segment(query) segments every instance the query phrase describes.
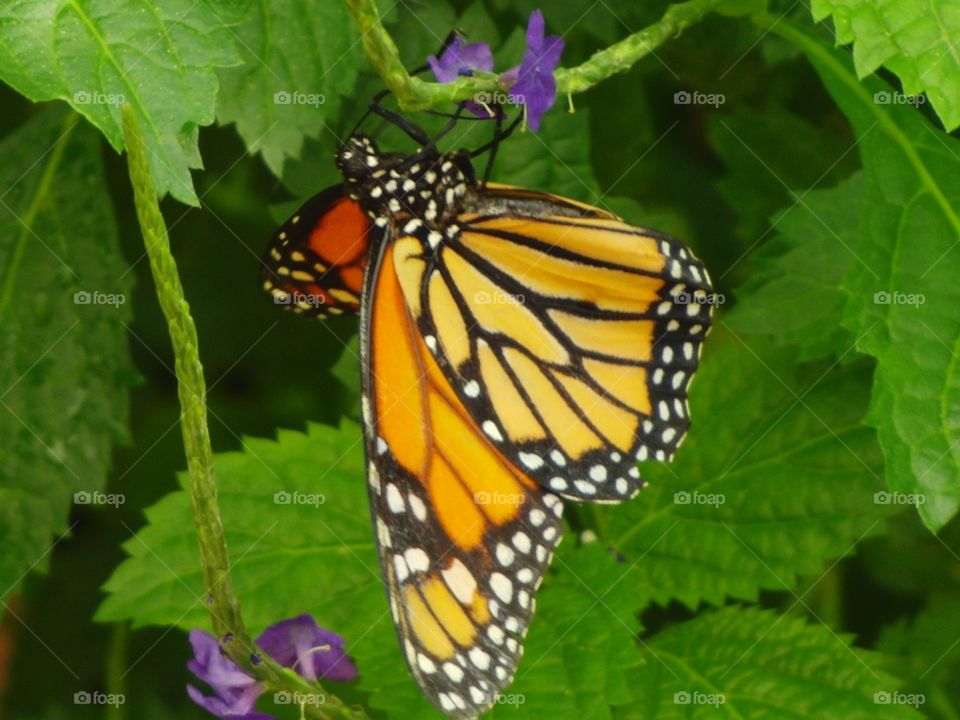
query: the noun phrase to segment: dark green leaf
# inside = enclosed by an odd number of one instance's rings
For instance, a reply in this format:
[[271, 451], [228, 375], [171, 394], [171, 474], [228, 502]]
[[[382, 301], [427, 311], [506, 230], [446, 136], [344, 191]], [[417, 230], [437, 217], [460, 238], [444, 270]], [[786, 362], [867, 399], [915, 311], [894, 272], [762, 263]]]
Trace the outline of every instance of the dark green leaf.
[[842, 718], [850, 720], [918, 720], [923, 716], [909, 705], [893, 702], [899, 682], [880, 670], [875, 654], [850, 647], [850, 637], [838, 635], [825, 626], [811, 626], [798, 619], [755, 609], [732, 607], [707, 613], [657, 634], [643, 645], [644, 666], [631, 673], [640, 702], [616, 716], [621, 720], [677, 720], [681, 718], [758, 720], [772, 718], [787, 720]]
[[128, 439], [128, 388], [136, 379], [129, 353], [125, 325], [131, 317], [129, 302], [133, 278], [120, 254], [116, 227], [100, 161], [101, 146], [97, 135], [75, 114], [51, 107], [0, 143], [0, 198], [0, 266], [3, 270], [0, 304], [0, 446], [5, 450], [0, 469], [0, 536], [4, 548], [0, 558], [0, 587], [11, 590], [30, 569], [45, 570], [51, 539], [64, 532], [72, 503], [118, 506], [120, 499], [102, 493], [110, 465], [112, 443]]

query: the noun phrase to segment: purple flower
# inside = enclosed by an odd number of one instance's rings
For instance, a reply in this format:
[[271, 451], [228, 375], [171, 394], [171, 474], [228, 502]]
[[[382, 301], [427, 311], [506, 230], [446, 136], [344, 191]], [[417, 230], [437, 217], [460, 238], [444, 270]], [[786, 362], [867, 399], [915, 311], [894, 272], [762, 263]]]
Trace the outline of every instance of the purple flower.
[[344, 639], [331, 631], [319, 627], [310, 615], [304, 614], [270, 626], [258, 637], [257, 644], [280, 664], [291, 668], [309, 680], [315, 680], [320, 677], [341, 681], [351, 680], [357, 676], [357, 669], [343, 649]]
[[428, 62], [438, 82], [445, 83], [450, 82], [463, 75], [471, 75], [474, 69], [492, 72], [494, 61], [489, 45], [482, 43], [467, 44], [458, 34], [453, 40], [443, 51], [439, 59], [432, 55], [428, 57]]
[[527, 45], [522, 62], [519, 66], [504, 73], [501, 77], [502, 81], [509, 86], [511, 92], [525, 107], [527, 125], [534, 131], [538, 131], [541, 117], [556, 101], [556, 84], [553, 72], [558, 65], [564, 45], [563, 39], [558, 36], [545, 36], [545, 22], [541, 10], [534, 10], [529, 19], [526, 36]]
[[[291, 668], [312, 682], [320, 678], [335, 680], [350, 680], [356, 677], [357, 669], [343, 649], [344, 640], [337, 634], [319, 627], [310, 615], [306, 614], [271, 625], [258, 638], [257, 645], [281, 665]], [[192, 685], [187, 686], [188, 695], [196, 703], [215, 716], [232, 720], [275, 720], [272, 716], [254, 711], [257, 700], [264, 691], [264, 686], [249, 676], [224, 654], [216, 637], [204, 631], [193, 629], [188, 636], [195, 655], [186, 666], [196, 677], [209, 685], [214, 694], [206, 697]]]
[[199, 679], [208, 684], [214, 692], [214, 696], [205, 696], [191, 684], [187, 686], [187, 693], [193, 701], [217, 717], [238, 720], [274, 720], [271, 716], [256, 712], [253, 709], [257, 700], [264, 690], [263, 686], [248, 676], [234, 663], [225, 656], [216, 637], [203, 631], [195, 629], [189, 633], [189, 639], [194, 651], [194, 658], [188, 662], [187, 667]]

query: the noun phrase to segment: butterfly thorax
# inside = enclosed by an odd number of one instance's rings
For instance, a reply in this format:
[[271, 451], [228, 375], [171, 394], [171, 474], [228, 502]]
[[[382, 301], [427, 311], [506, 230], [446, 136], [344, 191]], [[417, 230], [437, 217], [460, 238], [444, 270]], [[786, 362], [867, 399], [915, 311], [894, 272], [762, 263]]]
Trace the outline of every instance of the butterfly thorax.
[[475, 182], [468, 155], [463, 152], [441, 154], [434, 148], [424, 148], [413, 154], [381, 153], [371, 139], [363, 135], [353, 135], [338, 151], [336, 161], [338, 167], [345, 177], [347, 193], [378, 226], [401, 225], [412, 219], [420, 220], [426, 227], [439, 228], [447, 226], [462, 211], [463, 200]]

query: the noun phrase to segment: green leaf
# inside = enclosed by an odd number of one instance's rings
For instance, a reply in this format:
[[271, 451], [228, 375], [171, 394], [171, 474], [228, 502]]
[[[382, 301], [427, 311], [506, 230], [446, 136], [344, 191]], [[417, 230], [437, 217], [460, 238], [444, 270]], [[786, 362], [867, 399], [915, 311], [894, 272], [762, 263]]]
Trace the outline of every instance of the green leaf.
[[786, 207], [807, 203], [803, 191], [815, 186], [830, 186], [849, 174], [856, 162], [855, 145], [846, 134], [825, 130], [777, 104], [763, 107], [737, 110], [729, 114], [712, 114], [707, 117], [710, 141], [728, 169], [727, 175], [717, 182], [717, 189], [738, 216], [737, 233], [745, 249], [753, 247], [767, 236], [772, 217]]
[[960, 426], [956, 418], [960, 404], [960, 315], [955, 311], [960, 303], [960, 255], [956, 247], [960, 224], [960, 142], [935, 129], [919, 114], [903, 106], [875, 104], [874, 95], [890, 88], [876, 77], [857, 81], [847, 56], [808, 32], [786, 23], [779, 31], [803, 48], [826, 86], [861, 138], [859, 144], [866, 182], [857, 258], [844, 282], [850, 294], [845, 323], [858, 337], [857, 349], [878, 358], [869, 421], [877, 430], [884, 451], [889, 489], [899, 493], [923, 495], [918, 509], [927, 526], [936, 531], [955, 513], [960, 503]]
[[925, 91], [947, 131], [960, 127], [960, 55], [956, 47], [960, 41], [960, 1], [956, 0], [886, 0], [812, 0], [811, 9], [814, 19], [820, 21], [832, 14], [837, 45], [854, 44], [853, 55], [857, 76], [862, 79], [883, 65], [900, 77], [905, 94], [913, 96]]
[[331, 373], [341, 386], [343, 414], [356, 422], [361, 422], [360, 412], [361, 402], [360, 377], [361, 377], [359, 339], [359, 335], [354, 335], [345, 346], [339, 358], [331, 368]]
[[780, 719], [785, 720], [844, 718], [850, 720], [920, 719], [922, 715], [910, 706], [883, 701], [898, 688], [898, 681], [878, 669], [877, 655], [850, 647], [850, 637], [838, 635], [825, 626], [812, 626], [798, 619], [752, 608], [730, 607], [701, 615], [692, 620], [667, 629], [647, 640], [642, 651], [646, 664], [632, 672], [632, 680], [640, 701], [616, 717], [620, 720], [672, 720], [682, 718]]
[[903, 693], [922, 694], [926, 701], [926, 710], [932, 718], [955, 719], [960, 713], [960, 691], [956, 684], [957, 672], [960, 667], [960, 645], [956, 642], [960, 634], [960, 602], [955, 597], [947, 599], [941, 598], [909, 620], [902, 619], [884, 630], [877, 644], [878, 649], [887, 655], [886, 665], [904, 679], [902, 689]]
[[641, 470], [652, 485], [624, 506], [598, 508], [594, 511], [599, 538], [622, 553], [632, 569], [630, 581], [643, 602], [678, 600], [692, 608], [704, 601], [721, 605], [727, 597], [754, 600], [761, 589], [784, 590], [792, 588], [800, 575], [820, 574], [827, 562], [851, 552], [858, 540], [879, 528], [889, 506], [874, 503], [874, 494], [882, 488], [882, 464], [873, 431], [859, 423], [868, 400], [868, 374], [862, 365], [833, 370], [825, 363], [796, 365], [791, 349], [773, 348], [758, 338], [743, 339], [715, 333], [689, 399], [694, 426], [672, 465], [648, 463]]
[[129, 297], [133, 279], [119, 251], [117, 231], [101, 162], [99, 137], [76, 115], [61, 108], [48, 108], [0, 143], [0, 198], [0, 265], [3, 269], [0, 299], [0, 447], [6, 448], [0, 470], [0, 535], [4, 548], [0, 558], [0, 588], [13, 588], [30, 569], [45, 570], [51, 538], [64, 532], [72, 501], [103, 504], [102, 492], [110, 466], [112, 443], [128, 440], [128, 387], [136, 381], [124, 328], [131, 316]]
[[[585, 108], [573, 113], [565, 112], [562, 107], [556, 107], [545, 115], [539, 133], [517, 130], [497, 156], [492, 179], [497, 181], [565, 196], [595, 204], [602, 197], [590, 163], [589, 116]], [[480, 165], [478, 173], [483, 172]]]
[[[244, 439], [245, 452], [219, 453], [216, 457], [219, 497], [231, 555], [235, 588], [244, 604], [244, 617], [253, 629], [260, 630], [278, 619], [279, 614], [324, 607], [316, 616], [321, 625], [337, 629], [350, 621], [366, 592], [382, 594], [366, 506], [365, 472], [359, 427], [346, 421], [341, 429], [310, 424], [307, 434], [281, 431], [278, 441], [252, 438]], [[149, 523], [125, 548], [133, 557], [121, 564], [105, 586], [110, 593], [98, 612], [98, 620], [133, 619], [135, 624], [176, 624], [184, 628], [207, 625], [206, 609], [200, 599], [202, 584], [196, 537], [188, 495], [182, 491], [166, 496], [145, 512]]]
[[250, 4], [243, 22], [234, 28], [243, 61], [243, 65], [221, 69], [218, 73], [221, 83], [216, 116], [221, 124], [235, 123], [249, 151], [261, 153], [274, 174], [280, 177], [285, 158], [299, 156], [305, 137], [322, 138], [330, 144], [339, 140], [331, 128], [338, 118], [341, 97], [352, 89], [360, 66], [364, 61], [358, 35], [345, 4], [340, 2], [318, 3], [301, 0], [279, 0], [275, 2]]
[[802, 200], [772, 220], [779, 233], [750, 257], [755, 269], [750, 281], [738, 292], [737, 310], [726, 320], [739, 334], [772, 336], [777, 342], [798, 345], [800, 359], [810, 359], [830, 355], [842, 356], [853, 349], [853, 336], [841, 325], [848, 296], [842, 287], [843, 280], [850, 267], [857, 262], [860, 214], [865, 179], [858, 173], [833, 189], [811, 191]]
[[181, 202], [199, 205], [190, 176], [190, 169], [202, 167], [197, 144], [199, 126], [213, 123], [217, 80], [213, 69], [238, 62], [232, 33], [218, 13], [219, 5], [191, 0], [163, 0], [151, 3], [133, 0], [105, 3], [94, 0], [13, 0], [0, 7], [0, 78], [33, 101], [63, 99], [100, 129], [118, 152], [124, 146], [119, 106], [126, 102], [134, 108], [151, 154], [151, 168], [160, 193], [169, 192]]

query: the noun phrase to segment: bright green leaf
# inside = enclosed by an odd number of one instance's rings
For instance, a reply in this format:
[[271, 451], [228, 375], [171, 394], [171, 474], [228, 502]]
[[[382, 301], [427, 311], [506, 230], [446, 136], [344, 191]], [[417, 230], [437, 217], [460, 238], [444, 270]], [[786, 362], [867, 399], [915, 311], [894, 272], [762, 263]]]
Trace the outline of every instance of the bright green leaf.
[[198, 127], [212, 123], [218, 84], [214, 69], [238, 62], [232, 33], [224, 23], [222, 6], [191, 0], [163, 0], [146, 4], [140, 0], [123, 0], [107, 3], [97, 0], [13, 0], [0, 6], [0, 78], [33, 101], [63, 99], [100, 129], [117, 151], [124, 147], [119, 107], [126, 101], [136, 113], [151, 155], [150, 165], [160, 193], [169, 192], [184, 203], [198, 203], [189, 169], [203, 167], [197, 146]]
[[111, 204], [100, 159], [101, 144], [98, 136], [75, 114], [50, 107], [0, 143], [0, 268], [0, 441], [5, 456], [0, 464], [0, 587], [11, 590], [30, 569], [45, 570], [52, 536], [64, 533], [72, 502], [104, 504], [102, 491], [110, 465], [112, 443], [127, 440], [128, 388], [136, 380], [124, 329], [131, 316], [130, 293], [133, 278], [121, 256]]
[[693, 425], [688, 439], [671, 465], [649, 463], [641, 469], [652, 485], [623, 506], [595, 510], [600, 541], [615, 547], [632, 567], [630, 582], [645, 600], [664, 604], [674, 598], [693, 608], [703, 601], [720, 604], [728, 597], [755, 600], [760, 589], [787, 590], [794, 586], [798, 576], [821, 573], [828, 561], [851, 552], [859, 539], [880, 528], [887, 506], [875, 503], [874, 494], [882, 489], [882, 464], [874, 433], [859, 422], [867, 406], [869, 377], [863, 366], [831, 370], [829, 364], [796, 365], [792, 349], [773, 349], [756, 337], [743, 339], [715, 332], [708, 343], [710, 350], [692, 388], [690, 403]]
[[220, 123], [235, 123], [249, 150], [262, 153], [267, 164], [277, 177], [281, 174], [285, 158], [299, 156], [305, 137], [323, 138], [327, 145], [335, 145], [340, 141], [335, 132], [341, 97], [351, 90], [363, 59], [358, 33], [345, 4], [340, 2], [316, 3], [303, 0], [280, 0], [272, 3], [252, 3], [243, 22], [234, 29], [243, 60], [243, 65], [219, 70], [221, 89], [218, 100], [217, 116]]
[[618, 720], [678, 720], [682, 718], [756, 720], [821, 720], [825, 718], [843, 718], [847, 720], [918, 720], [923, 716], [909, 705], [890, 702], [900, 683], [879, 669], [876, 654], [850, 647], [850, 636], [840, 636], [825, 626], [811, 626], [799, 619], [750, 608], [732, 607], [703, 614], [692, 620], [667, 629], [647, 640], [642, 650], [646, 665], [631, 672], [639, 702], [618, 716]]
[[876, 104], [873, 96], [890, 88], [876, 77], [857, 82], [848, 57], [808, 32], [784, 23], [781, 31], [804, 49], [826, 86], [858, 134], [866, 182], [857, 258], [844, 282], [850, 294], [845, 324], [858, 336], [857, 349], [878, 358], [869, 423], [877, 428], [885, 456], [888, 484], [894, 492], [923, 495], [918, 508], [925, 523], [935, 531], [954, 515], [960, 503], [960, 362], [960, 285], [956, 280], [960, 272], [960, 142], [932, 127], [920, 114], [907, 107]]
[[[863, 78], [884, 66], [899, 76], [905, 93], [910, 97], [925, 91], [946, 129], [952, 130], [960, 126], [960, 52], [956, 49], [960, 41], [960, 0], [812, 0], [811, 9], [814, 18], [819, 21], [832, 14], [838, 46], [853, 43], [853, 57], [858, 77]], [[885, 97], [888, 103], [903, 97], [884, 88]]]

